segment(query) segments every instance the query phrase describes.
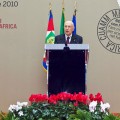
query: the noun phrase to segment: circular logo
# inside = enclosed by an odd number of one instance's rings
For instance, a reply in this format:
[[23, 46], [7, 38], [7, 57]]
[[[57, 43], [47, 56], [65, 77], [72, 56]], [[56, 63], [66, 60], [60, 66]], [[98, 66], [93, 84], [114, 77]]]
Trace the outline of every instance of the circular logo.
[[99, 21], [97, 28], [97, 32], [98, 38], [103, 47], [107, 49], [109, 51], [113, 53], [120, 54], [120, 9], [114, 9], [112, 10], [111, 10], [104, 14]]

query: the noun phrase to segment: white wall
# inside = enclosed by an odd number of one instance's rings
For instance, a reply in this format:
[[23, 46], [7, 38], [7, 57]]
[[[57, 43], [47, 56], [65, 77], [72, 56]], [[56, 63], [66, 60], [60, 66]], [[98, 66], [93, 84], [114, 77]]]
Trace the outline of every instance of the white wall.
[[[44, 50], [44, 46], [47, 27], [48, 19], [49, 8], [49, 4], [50, 0], [25, 0], [23, 1], [19, 0], [15, 0], [19, 3], [18, 7], [6, 7], [0, 6], [0, 14], [1, 24], [13, 23], [17, 25], [17, 29], [0, 29], [0, 110], [7, 111], [10, 104], [16, 104], [17, 101], [28, 101], [29, 96], [33, 93], [39, 93], [46, 94], [47, 90], [46, 78], [46, 74], [42, 67], [42, 61]], [[101, 92], [105, 101], [110, 103], [111, 107], [111, 111], [116, 112], [120, 112], [120, 103], [119, 105], [120, 97], [118, 91], [120, 90], [119, 86], [120, 82], [119, 70], [120, 66], [119, 61], [120, 55], [110, 52], [103, 47], [99, 41], [97, 34], [97, 26], [100, 19], [105, 13], [113, 9], [117, 9], [119, 8], [116, 0], [77, 0], [77, 33], [83, 36], [84, 42], [90, 45], [90, 51], [88, 68], [87, 73], [87, 94], [91, 93], [96, 94], [97, 92]], [[61, 14], [62, 10], [62, 0], [58, 0], [56, 1], [52, 1], [52, 8], [54, 19], [55, 31], [56, 35], [59, 34], [59, 30]], [[74, 8], [74, 0], [65, 0], [65, 12], [66, 20], [71, 20], [73, 14]], [[3, 0], [0, 1], [3, 3]]]

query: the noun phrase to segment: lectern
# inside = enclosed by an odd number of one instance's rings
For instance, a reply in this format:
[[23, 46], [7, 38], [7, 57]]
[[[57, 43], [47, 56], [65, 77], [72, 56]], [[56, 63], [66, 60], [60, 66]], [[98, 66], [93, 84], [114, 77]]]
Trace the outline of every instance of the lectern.
[[66, 46], [63, 44], [46, 44], [45, 47], [48, 67], [47, 77], [48, 85], [48, 95], [55, 94], [57, 94], [61, 92], [76, 93], [80, 92], [85, 93], [86, 87], [85, 83], [86, 77], [86, 65], [88, 62], [89, 45], [87, 44], [68, 44], [68, 46]]

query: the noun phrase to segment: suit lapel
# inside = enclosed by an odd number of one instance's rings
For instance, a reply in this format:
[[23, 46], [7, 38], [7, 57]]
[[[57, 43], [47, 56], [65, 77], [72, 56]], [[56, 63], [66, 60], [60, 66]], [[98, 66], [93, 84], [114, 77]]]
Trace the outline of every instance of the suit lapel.
[[65, 43], [65, 35], [63, 34], [60, 39], [61, 41], [61, 43]]
[[70, 44], [71, 43], [77, 43], [77, 40], [75, 36], [73, 35], [72, 35]]

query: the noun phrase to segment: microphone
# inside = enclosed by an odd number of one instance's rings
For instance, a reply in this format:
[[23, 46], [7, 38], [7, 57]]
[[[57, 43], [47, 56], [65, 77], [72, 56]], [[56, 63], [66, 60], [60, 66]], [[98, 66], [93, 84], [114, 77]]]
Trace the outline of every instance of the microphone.
[[67, 41], [65, 41], [65, 45], [64, 50], [67, 51], [71, 49], [69, 48], [68, 45]]
[[65, 41], [65, 47], [67, 47], [67, 41]]

